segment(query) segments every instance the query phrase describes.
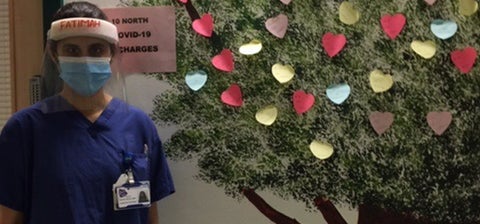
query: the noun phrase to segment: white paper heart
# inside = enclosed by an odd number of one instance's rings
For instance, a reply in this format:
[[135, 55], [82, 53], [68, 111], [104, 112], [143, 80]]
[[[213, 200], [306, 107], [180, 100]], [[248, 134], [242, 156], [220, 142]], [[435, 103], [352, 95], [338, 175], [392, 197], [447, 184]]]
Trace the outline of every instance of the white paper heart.
[[456, 33], [458, 29], [458, 24], [454, 21], [437, 19], [432, 22], [430, 26], [431, 30], [435, 36], [443, 40], [447, 39], [451, 37]]
[[332, 85], [327, 88], [326, 92], [327, 96], [333, 103], [337, 104], [341, 104], [347, 99], [351, 92], [351, 89], [349, 85], [345, 83], [342, 84]]
[[207, 76], [208, 77], [205, 71], [199, 70], [197, 71], [192, 71], [187, 73], [185, 77], [185, 80], [188, 87], [193, 90], [196, 91], [202, 88], [205, 84], [207, 80]]

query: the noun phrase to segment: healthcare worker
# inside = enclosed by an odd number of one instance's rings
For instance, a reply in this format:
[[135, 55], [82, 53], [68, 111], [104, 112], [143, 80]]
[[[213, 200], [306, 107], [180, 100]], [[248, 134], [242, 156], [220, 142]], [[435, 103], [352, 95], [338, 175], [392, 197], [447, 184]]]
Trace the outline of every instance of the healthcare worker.
[[[27, 224], [142, 224], [158, 222], [156, 202], [175, 191], [168, 166], [156, 128], [151, 120], [144, 112], [125, 103], [122, 94], [126, 90], [122, 87], [123, 79], [119, 66], [117, 29], [99, 8], [89, 2], [73, 2], [63, 6], [55, 15], [48, 34], [46, 57], [54, 67], [45, 71], [58, 71], [58, 77], [46, 78], [47, 85], [60, 92], [14, 114], [3, 129], [0, 136], [0, 224], [22, 223]], [[62, 83], [62, 88], [55, 87], [56, 83]]]

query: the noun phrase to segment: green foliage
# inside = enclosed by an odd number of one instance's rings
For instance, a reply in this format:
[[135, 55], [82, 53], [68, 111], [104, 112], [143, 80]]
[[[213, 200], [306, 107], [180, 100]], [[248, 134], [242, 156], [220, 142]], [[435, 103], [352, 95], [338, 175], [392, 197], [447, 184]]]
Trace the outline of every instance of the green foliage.
[[[344, 25], [338, 18], [338, 9], [341, 1], [329, 0], [294, 0], [287, 6], [276, 0], [246, 0], [192, 1], [200, 14], [209, 13], [214, 17], [216, 38], [209, 39], [196, 34], [191, 28], [191, 20], [182, 5], [173, 1], [147, 0], [136, 5], [174, 5], [177, 10], [177, 42], [178, 72], [173, 74], [160, 74], [156, 77], [171, 83], [173, 90], [156, 97], [153, 118], [160, 123], [171, 123], [179, 125], [180, 129], [166, 145], [167, 153], [174, 159], [198, 159], [201, 179], [224, 188], [228, 195], [239, 197], [239, 189], [246, 187], [271, 191], [281, 196], [305, 202], [310, 208], [315, 197], [322, 196], [354, 206], [365, 202], [401, 211], [410, 212], [444, 223], [480, 221], [480, 168], [477, 164], [480, 158], [478, 131], [480, 127], [480, 80], [478, 65], [467, 75], [460, 74], [450, 60], [449, 52], [468, 46], [480, 49], [478, 32], [479, 14], [465, 17], [458, 14], [458, 1], [437, 1], [433, 7], [420, 0], [351, 0], [361, 14], [361, 20], [355, 25]], [[398, 39], [390, 40], [381, 29], [379, 20], [383, 14], [403, 13], [407, 18], [407, 24]], [[329, 58], [321, 46], [321, 37], [327, 32], [344, 33], [348, 40], [346, 48], [337, 57]], [[428, 126], [425, 117], [429, 111], [450, 111], [453, 116], [453, 123], [442, 136], [436, 136]], [[433, 19], [451, 19], [459, 23], [459, 33], [447, 40], [440, 40], [431, 33], [429, 26]], [[375, 68], [393, 75], [395, 82], [393, 88], [384, 93], [376, 94], [370, 89], [368, 75]], [[374, 111], [389, 111], [395, 115], [394, 125], [385, 133], [378, 136], [369, 125], [368, 115]], [[316, 100], [314, 107], [304, 115], [298, 116], [293, 109], [291, 99], [293, 92], [300, 89], [313, 94]], [[235, 70], [229, 74], [216, 70], [210, 63], [210, 59], [224, 48], [232, 49], [235, 59]], [[328, 85], [347, 82], [352, 87], [352, 95], [341, 105], [335, 105], [327, 99], [325, 92]], [[227, 106], [220, 101], [220, 94], [232, 83], [239, 83], [244, 95], [244, 104], [240, 109]], [[265, 29], [264, 22], [280, 13], [286, 14], [289, 19], [288, 31], [283, 39], [276, 38]], [[412, 40], [433, 40], [437, 46], [437, 54], [430, 60], [423, 59], [409, 48]], [[291, 64], [296, 70], [296, 77], [286, 84], [279, 84], [271, 74], [271, 66], [276, 63]], [[185, 73], [200, 69], [209, 74], [206, 86], [195, 93], [186, 86], [184, 79]], [[266, 127], [255, 121], [256, 110], [273, 103], [279, 110], [279, 116], [273, 125]], [[312, 139], [327, 142], [334, 146], [335, 151], [332, 157], [323, 161], [315, 158], [308, 147]], [[256, 38], [263, 43], [263, 49], [259, 54], [248, 56], [238, 54], [238, 47]]]

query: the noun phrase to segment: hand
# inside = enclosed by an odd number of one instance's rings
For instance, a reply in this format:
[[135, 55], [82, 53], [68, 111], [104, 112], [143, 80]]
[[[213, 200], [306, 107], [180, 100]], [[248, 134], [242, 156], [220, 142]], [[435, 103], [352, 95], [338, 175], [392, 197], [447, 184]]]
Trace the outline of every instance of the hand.
[[20, 212], [11, 209], [2, 205], [0, 205], [0, 224], [23, 224], [23, 214]]
[[[159, 224], [159, 220], [157, 208], [157, 203], [155, 202], [154, 201], [151, 205], [150, 209], [149, 207], [148, 224]], [[2, 223], [0, 223], [0, 224], [4, 224]]]

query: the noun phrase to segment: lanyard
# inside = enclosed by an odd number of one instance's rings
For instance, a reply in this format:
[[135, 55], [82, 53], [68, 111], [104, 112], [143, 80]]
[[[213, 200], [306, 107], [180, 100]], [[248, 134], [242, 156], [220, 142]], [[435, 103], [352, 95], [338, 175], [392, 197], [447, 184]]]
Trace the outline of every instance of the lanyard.
[[135, 182], [133, 174], [133, 153], [128, 151], [124, 151], [123, 155], [123, 159], [124, 167], [126, 167], [126, 172], [128, 179], [128, 183], [130, 184], [134, 184]]

